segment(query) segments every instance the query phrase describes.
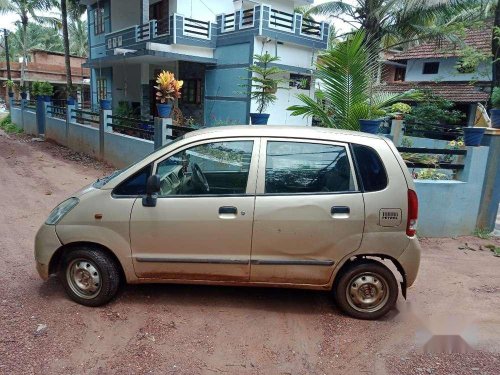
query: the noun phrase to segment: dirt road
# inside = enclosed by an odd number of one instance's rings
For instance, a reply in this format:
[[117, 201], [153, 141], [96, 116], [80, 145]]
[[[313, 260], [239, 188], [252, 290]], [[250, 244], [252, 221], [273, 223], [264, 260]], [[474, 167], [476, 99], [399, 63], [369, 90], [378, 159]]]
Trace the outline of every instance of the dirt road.
[[[354, 320], [341, 315], [326, 293], [291, 290], [169, 285], [127, 286], [114, 302], [103, 308], [86, 308], [68, 300], [57, 278], [44, 283], [35, 272], [33, 257], [33, 240], [38, 226], [43, 222], [53, 206], [78, 189], [111, 169], [47, 142], [34, 142], [25, 136], [9, 136], [0, 132], [0, 374], [109, 374], [345, 374], [428, 374], [440, 373], [469, 374], [498, 374], [500, 363], [500, 258], [495, 258], [489, 250], [478, 250], [478, 245], [494, 242], [472, 238], [424, 240], [421, 272], [414, 287], [409, 289], [409, 301], [399, 300], [398, 309], [381, 321], [371, 322]], [[448, 335], [462, 335], [470, 348], [468, 353], [441, 354], [423, 352], [423, 346], [432, 333], [438, 335], [433, 342], [439, 346]], [[457, 249], [466, 242], [477, 251]]]

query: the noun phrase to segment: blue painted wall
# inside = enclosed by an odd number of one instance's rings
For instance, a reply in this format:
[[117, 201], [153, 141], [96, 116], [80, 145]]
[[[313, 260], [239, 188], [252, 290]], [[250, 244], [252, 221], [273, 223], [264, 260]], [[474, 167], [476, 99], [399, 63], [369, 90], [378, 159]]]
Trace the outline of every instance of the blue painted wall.
[[248, 115], [250, 106], [249, 89], [240, 85], [245, 84], [245, 78], [248, 79], [249, 75], [247, 68], [252, 63], [253, 45], [253, 37], [251, 41], [242, 40], [239, 44], [218, 46], [215, 50], [214, 56], [217, 60], [217, 66], [212, 66], [207, 68], [205, 78], [205, 125], [209, 126], [227, 124], [249, 124]]
[[110, 4], [109, 0], [101, 0], [99, 3], [102, 8], [104, 8], [104, 33], [96, 35], [94, 33], [94, 27], [95, 23], [94, 14], [93, 10], [96, 8], [96, 4], [91, 6], [87, 7], [88, 21], [89, 49], [89, 59], [95, 59], [100, 57], [104, 57], [106, 53], [105, 44], [105, 34], [111, 32]]

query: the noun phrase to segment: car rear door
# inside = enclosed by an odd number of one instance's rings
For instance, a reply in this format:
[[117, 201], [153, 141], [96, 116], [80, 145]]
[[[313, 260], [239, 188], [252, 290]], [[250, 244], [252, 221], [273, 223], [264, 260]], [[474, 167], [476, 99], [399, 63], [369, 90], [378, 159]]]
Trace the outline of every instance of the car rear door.
[[267, 138], [262, 140], [257, 185], [251, 259], [251, 275], [249, 279], [253, 282], [307, 284], [323, 285], [328, 283], [336, 263], [346, 255], [356, 250], [361, 244], [365, 216], [363, 198], [354, 173], [353, 163], [348, 144], [336, 142], [305, 140]]

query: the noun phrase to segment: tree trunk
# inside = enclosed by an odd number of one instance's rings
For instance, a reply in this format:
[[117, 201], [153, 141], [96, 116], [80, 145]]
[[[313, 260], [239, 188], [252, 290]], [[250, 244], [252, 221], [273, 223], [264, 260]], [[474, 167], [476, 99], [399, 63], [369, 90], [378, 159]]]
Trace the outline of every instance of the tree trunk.
[[73, 87], [71, 71], [70, 55], [69, 48], [68, 22], [67, 7], [66, 0], [61, 0], [61, 6], [62, 26], [63, 40], [65, 59], [65, 64], [67, 87], [67, 93], [68, 97], [74, 95], [73, 90], [74, 91]]
[[25, 91], [25, 90], [24, 86], [25, 82], [26, 61], [27, 57], [26, 38], [28, 22], [28, 18], [26, 14], [22, 14], [21, 16], [22, 28], [22, 57], [21, 66], [20, 87], [22, 92]]
[[500, 41], [499, 39], [500, 35], [498, 35], [494, 32], [500, 27], [500, 0], [498, 0], [496, 6], [495, 13], [493, 30], [492, 35], [492, 54], [493, 58], [492, 69], [492, 88], [500, 85]]

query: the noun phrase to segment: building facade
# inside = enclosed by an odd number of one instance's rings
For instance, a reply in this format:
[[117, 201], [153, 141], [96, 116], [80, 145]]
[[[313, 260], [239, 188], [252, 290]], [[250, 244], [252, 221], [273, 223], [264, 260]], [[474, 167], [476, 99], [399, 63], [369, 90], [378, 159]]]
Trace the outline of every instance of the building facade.
[[176, 104], [183, 116], [198, 125], [249, 124], [249, 112], [255, 111], [256, 105], [250, 98], [249, 89], [245, 86], [250, 75], [247, 69], [254, 62], [253, 55], [268, 52], [281, 58], [276, 65], [285, 70], [284, 78], [290, 81], [289, 89], [277, 90], [278, 101], [269, 109], [271, 124], [307, 125], [311, 120], [291, 116], [286, 108], [297, 103], [296, 93], [307, 93], [313, 95], [312, 69], [318, 52], [326, 48], [328, 39], [328, 25], [310, 20], [304, 20], [300, 14], [294, 12], [295, 7], [310, 4], [313, 0], [272, 0], [264, 3], [260, 1], [206, 0], [82, 0], [88, 7], [90, 52], [87, 65], [91, 70], [91, 89], [92, 103], [97, 104], [100, 99], [111, 99], [114, 109], [124, 104], [146, 117], [155, 114], [155, 78], [160, 70], [173, 71], [177, 78], [184, 81], [183, 96]]
[[[66, 80], [65, 61], [63, 53], [46, 51], [39, 49], [33, 49], [29, 51], [25, 74], [25, 84], [28, 94], [32, 83], [38, 81], [51, 83], [54, 87], [54, 99], [66, 98]], [[90, 101], [90, 73], [89, 69], [82, 66], [87, 59], [77, 56], [70, 56], [70, 60], [73, 84], [77, 86], [79, 98], [79, 102]], [[8, 89], [3, 84], [7, 79], [8, 75], [5, 61], [0, 61], [0, 79], [1, 97], [7, 102]], [[12, 61], [10, 64], [12, 80], [19, 85], [21, 74], [21, 63]]]
[[[485, 107], [490, 95], [491, 79], [491, 41], [492, 29], [491, 25], [468, 31], [461, 45], [448, 42], [437, 43], [424, 43], [401, 52], [391, 54], [386, 56], [381, 74], [381, 87], [384, 91], [393, 92], [404, 92], [411, 89], [428, 89], [436, 95], [454, 102], [456, 107], [467, 115], [467, 120], [470, 125], [474, 121], [477, 104], [481, 102]], [[476, 53], [477, 59], [477, 64], [465, 65], [464, 54]]]

